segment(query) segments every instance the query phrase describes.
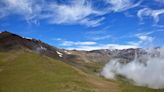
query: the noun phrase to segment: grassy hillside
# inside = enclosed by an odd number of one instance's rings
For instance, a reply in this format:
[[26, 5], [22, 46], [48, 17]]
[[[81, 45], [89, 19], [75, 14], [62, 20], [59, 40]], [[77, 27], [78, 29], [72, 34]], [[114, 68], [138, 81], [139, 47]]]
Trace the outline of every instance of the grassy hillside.
[[144, 87], [140, 87], [134, 86], [129, 83], [128, 82], [121, 79], [118, 80], [120, 81], [112, 81], [106, 80], [90, 74], [84, 72], [76, 68], [64, 63], [61, 61], [55, 60], [51, 58], [41, 55], [36, 54], [32, 52], [25, 50], [17, 50], [19, 51], [0, 52], [0, 92], [164, 92], [164, 90], [157, 90], [151, 89]]
[[109, 82], [107, 82], [101, 79], [85, 73], [75, 68], [60, 61], [49, 58], [45, 56], [39, 55], [36, 54], [25, 50], [18, 50], [20, 51], [0, 52], [0, 92], [110, 92], [118, 92], [118, 89], [116, 84]]

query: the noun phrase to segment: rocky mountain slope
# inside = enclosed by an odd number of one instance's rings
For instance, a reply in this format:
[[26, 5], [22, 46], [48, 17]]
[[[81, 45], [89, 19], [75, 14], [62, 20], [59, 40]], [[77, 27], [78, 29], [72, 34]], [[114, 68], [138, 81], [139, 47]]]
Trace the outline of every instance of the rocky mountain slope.
[[142, 49], [129, 49], [117, 50], [103, 49], [90, 51], [86, 51], [70, 50], [60, 49], [49, 45], [39, 40], [38, 40], [31, 38], [25, 38], [15, 34], [5, 31], [0, 33], [0, 50], [2, 51], [14, 49], [19, 48], [21, 47], [26, 48], [38, 53], [47, 55], [48, 56], [56, 58], [60, 58], [58, 57], [65, 59], [74, 58], [72, 57], [79, 59], [77, 58], [81, 58], [83, 62], [108, 62], [110, 58], [123, 58], [128, 59], [130, 60], [134, 58], [135, 53], [138, 54], [144, 54], [144, 50], [143, 52]]
[[101, 71], [102, 66], [103, 66], [110, 60], [114, 58], [118, 58], [122, 59], [123, 62], [128, 62], [134, 59], [136, 53], [138, 55], [145, 54], [145, 52], [141, 49], [133, 49], [115, 50], [105, 49], [89, 51], [68, 50], [57, 48], [49, 45], [39, 40], [26, 38], [20, 36], [6, 31], [0, 33], [0, 51], [9, 51], [13, 49], [17, 49], [24, 48], [39, 54], [48, 56], [49, 57], [61, 60], [67, 63], [77, 67], [86, 71], [90, 70], [92, 72], [96, 72]]
[[0, 33], [0, 50], [2, 51], [6, 51], [10, 50], [15, 49], [25, 48], [35, 52], [37, 53], [44, 54], [44, 55], [56, 58], [59, 58], [58, 55], [57, 51], [58, 49], [42, 42], [39, 40], [33, 39], [29, 38], [31, 39], [24, 38], [18, 35], [11, 33], [5, 31], [5, 32]]

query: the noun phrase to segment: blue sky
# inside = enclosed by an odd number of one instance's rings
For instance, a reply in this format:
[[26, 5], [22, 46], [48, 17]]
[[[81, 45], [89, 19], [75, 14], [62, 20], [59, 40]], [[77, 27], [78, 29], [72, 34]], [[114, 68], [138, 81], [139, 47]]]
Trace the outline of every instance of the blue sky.
[[0, 0], [0, 31], [6, 30], [20, 35], [26, 37], [38, 39], [49, 44], [57, 47], [69, 49], [73, 49], [86, 50], [115, 48], [119, 49], [130, 48], [144, 47], [155, 46], [153, 47], [159, 46], [163, 46], [164, 44], [164, 0]]

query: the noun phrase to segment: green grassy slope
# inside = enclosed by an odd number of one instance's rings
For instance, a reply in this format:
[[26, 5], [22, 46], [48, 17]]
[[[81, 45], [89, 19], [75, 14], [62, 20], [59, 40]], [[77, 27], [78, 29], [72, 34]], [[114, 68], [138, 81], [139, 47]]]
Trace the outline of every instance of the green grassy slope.
[[19, 51], [1, 52], [0, 53], [0, 92], [164, 92], [164, 90], [157, 90], [151, 89], [144, 87], [140, 87], [134, 86], [131, 84], [125, 81], [120, 79], [115, 81], [111, 81], [100, 78], [91, 74], [86, 73], [76, 68], [57, 60], [41, 55], [36, 54], [32, 52], [25, 50], [17, 50]]
[[91, 75], [89, 75], [75, 68], [60, 61], [49, 58], [45, 56], [38, 55], [34, 53], [28, 51], [20, 50], [20, 51], [0, 52], [0, 92], [110, 92], [118, 92], [117, 87], [114, 83], [107, 82], [100, 79]]

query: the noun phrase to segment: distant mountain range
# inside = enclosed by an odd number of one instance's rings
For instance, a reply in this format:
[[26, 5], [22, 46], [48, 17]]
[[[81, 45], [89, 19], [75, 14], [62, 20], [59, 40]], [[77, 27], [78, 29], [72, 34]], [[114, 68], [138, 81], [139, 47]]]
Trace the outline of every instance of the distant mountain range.
[[[100, 67], [107, 63], [110, 59], [117, 58], [121, 58], [123, 62], [128, 62], [134, 59], [136, 53], [138, 55], [147, 53], [142, 49], [138, 48], [139, 49], [134, 49], [132, 48], [120, 50], [114, 49], [116, 50], [104, 49], [88, 51], [72, 50], [68, 50], [54, 47], [47, 44], [39, 40], [29, 38], [25, 38], [15, 34], [5, 31], [0, 33], [0, 51], [6, 51], [20, 49], [26, 49], [33, 52], [43, 55], [53, 58], [58, 59], [67, 63], [83, 69], [87, 68], [91, 70], [92, 72], [95, 71], [99, 71]], [[101, 66], [97, 68], [97, 64]], [[96, 64], [96, 67], [92, 65]]]

